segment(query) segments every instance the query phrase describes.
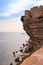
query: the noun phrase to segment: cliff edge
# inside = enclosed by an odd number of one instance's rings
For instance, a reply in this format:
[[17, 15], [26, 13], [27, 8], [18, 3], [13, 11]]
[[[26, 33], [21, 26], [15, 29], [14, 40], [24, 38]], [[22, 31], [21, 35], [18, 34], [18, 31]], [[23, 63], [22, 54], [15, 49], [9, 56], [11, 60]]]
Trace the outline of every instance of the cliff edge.
[[40, 7], [37, 6], [30, 9], [31, 10], [26, 10], [25, 13], [25, 15], [21, 16], [21, 20], [23, 24], [23, 27], [26, 32], [28, 35], [29, 37], [30, 35], [30, 38], [28, 42], [29, 44], [29, 49], [32, 49], [30, 50], [35, 51], [43, 46], [43, 6], [38, 6]]
[[[24, 30], [26, 31], [27, 34], [28, 34], [28, 36], [30, 36], [30, 39], [28, 40], [28, 43], [29, 43], [29, 49], [31, 53], [32, 51], [36, 53], [33, 53], [31, 56], [25, 59], [21, 65], [43, 65], [43, 6], [40, 6], [38, 7], [38, 6], [36, 6], [30, 9], [30, 10], [27, 10], [25, 11], [25, 15], [21, 16], [21, 20], [23, 24], [23, 28], [24, 28]], [[38, 51], [36, 51], [37, 49]], [[39, 50], [38, 50], [39, 49]], [[36, 51], [36, 52], [35, 51]]]

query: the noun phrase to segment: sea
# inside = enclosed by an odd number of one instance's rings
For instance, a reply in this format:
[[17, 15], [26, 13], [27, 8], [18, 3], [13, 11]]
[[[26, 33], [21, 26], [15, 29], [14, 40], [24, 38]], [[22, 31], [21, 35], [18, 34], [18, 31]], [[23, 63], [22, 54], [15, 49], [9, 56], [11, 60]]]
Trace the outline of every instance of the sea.
[[21, 46], [22, 48], [22, 44], [26, 44], [27, 42], [29, 37], [28, 36], [26, 33], [18, 32], [0, 32], [0, 65], [10, 65], [11, 61], [13, 64], [14, 65], [16, 65], [16, 63], [14, 59], [13, 53], [14, 51], [18, 51], [20, 48]]

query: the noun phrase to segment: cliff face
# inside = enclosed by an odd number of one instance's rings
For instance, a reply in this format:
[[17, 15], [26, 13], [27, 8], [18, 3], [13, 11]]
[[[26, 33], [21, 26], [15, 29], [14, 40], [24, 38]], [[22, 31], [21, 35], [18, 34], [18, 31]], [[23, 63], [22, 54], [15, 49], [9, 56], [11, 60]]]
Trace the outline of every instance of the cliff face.
[[31, 45], [29, 45], [29, 49], [33, 49], [31, 50], [35, 51], [43, 46], [43, 6], [39, 6], [38, 8], [37, 6], [30, 9], [31, 10], [26, 10], [25, 13], [25, 15], [21, 17], [21, 20], [23, 24], [23, 27], [26, 32], [30, 37], [30, 40], [27, 42]]

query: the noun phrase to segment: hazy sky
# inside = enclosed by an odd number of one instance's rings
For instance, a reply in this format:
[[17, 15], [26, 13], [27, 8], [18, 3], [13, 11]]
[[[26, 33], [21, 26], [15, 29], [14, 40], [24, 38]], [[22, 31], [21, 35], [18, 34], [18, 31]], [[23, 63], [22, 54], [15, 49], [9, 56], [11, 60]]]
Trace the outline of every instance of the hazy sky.
[[33, 7], [34, 6], [36, 6], [43, 5], [43, 0], [0, 0], [0, 32], [23, 32], [23, 28], [22, 24], [20, 20], [20, 18], [24, 13], [24, 11]]

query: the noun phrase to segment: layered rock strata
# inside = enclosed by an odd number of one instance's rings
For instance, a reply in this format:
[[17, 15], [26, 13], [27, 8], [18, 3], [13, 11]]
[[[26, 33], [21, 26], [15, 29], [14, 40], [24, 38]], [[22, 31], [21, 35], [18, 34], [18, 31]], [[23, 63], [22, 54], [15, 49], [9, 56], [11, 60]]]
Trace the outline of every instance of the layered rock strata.
[[30, 9], [31, 10], [27, 10], [26, 9], [25, 14], [24, 16], [21, 16], [21, 20], [23, 24], [23, 27], [26, 32], [30, 37], [29, 42], [28, 40], [29, 45], [29, 49], [33, 50], [34, 51], [35, 51], [41, 47], [43, 46], [43, 6], [39, 6], [38, 8], [37, 6]]

